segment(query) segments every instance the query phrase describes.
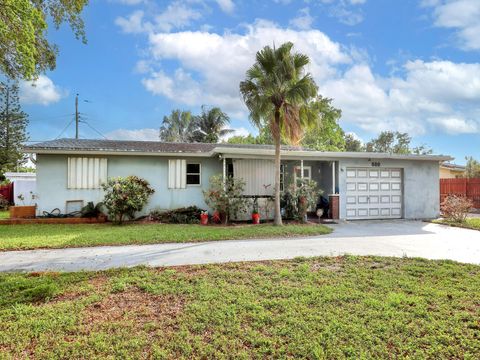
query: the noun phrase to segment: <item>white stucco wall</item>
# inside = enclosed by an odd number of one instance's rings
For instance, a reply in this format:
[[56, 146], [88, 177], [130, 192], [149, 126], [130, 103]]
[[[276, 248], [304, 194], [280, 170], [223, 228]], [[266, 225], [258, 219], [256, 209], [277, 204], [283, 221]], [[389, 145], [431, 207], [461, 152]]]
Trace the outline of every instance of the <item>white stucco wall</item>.
[[[201, 186], [189, 186], [185, 189], [168, 189], [168, 158], [152, 156], [107, 156], [108, 162], [108, 177], [135, 175], [147, 180], [155, 190], [149, 202], [144, 210], [145, 213], [154, 208], [165, 209], [179, 208], [185, 206], [196, 205], [202, 208], [207, 208], [203, 196], [202, 190], [208, 188], [210, 176], [222, 173], [222, 164], [220, 160], [212, 158], [187, 158], [187, 162], [202, 163]], [[100, 189], [96, 190], [76, 189], [67, 189], [67, 155], [37, 155], [37, 183], [38, 205], [37, 210], [38, 214], [58, 208], [64, 213], [66, 209], [66, 201], [83, 200], [85, 204], [90, 201], [96, 203], [102, 201], [103, 193]]]
[[[404, 202], [403, 215], [404, 219], [430, 219], [438, 217], [440, 212], [439, 197], [439, 163], [435, 161], [403, 160], [394, 160], [388, 159], [380, 160], [374, 159], [381, 163], [381, 167], [390, 168], [398, 168], [403, 169]], [[339, 160], [340, 169], [339, 173], [340, 199], [340, 218], [346, 218], [346, 204], [345, 200], [346, 190], [346, 168], [353, 167], [371, 167], [371, 162], [366, 159], [352, 159], [348, 160]]]

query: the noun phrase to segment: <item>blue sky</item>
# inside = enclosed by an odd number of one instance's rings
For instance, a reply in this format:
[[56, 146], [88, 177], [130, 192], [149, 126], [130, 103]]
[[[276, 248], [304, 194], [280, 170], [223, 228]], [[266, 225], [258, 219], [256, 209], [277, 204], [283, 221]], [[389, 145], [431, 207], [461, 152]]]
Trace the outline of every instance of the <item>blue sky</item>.
[[73, 118], [75, 93], [80, 93], [80, 111], [86, 123], [81, 124], [80, 137], [97, 138], [102, 134], [111, 139], [156, 139], [163, 117], [176, 108], [197, 112], [202, 104], [221, 107], [232, 118], [232, 126], [240, 134], [257, 131], [249, 124], [247, 111], [239, 96], [238, 85], [246, 70], [254, 61], [255, 52], [264, 46], [293, 40], [297, 50], [308, 54], [312, 61], [309, 69], [318, 84], [321, 94], [334, 99], [334, 104], [343, 111], [341, 126], [366, 141], [382, 130], [396, 130], [408, 132], [414, 137], [414, 144], [427, 144], [437, 153], [450, 154], [461, 164], [467, 154], [480, 158], [480, 36], [480, 0], [307, 0], [303, 1], [273, 0], [258, 1], [220, 0], [155, 1], [151, 0], [92, 0], [84, 12], [88, 45], [76, 40], [68, 27], [50, 31], [49, 38], [58, 45], [60, 51], [55, 70], [40, 77], [35, 87], [22, 83], [21, 97], [24, 108], [30, 115], [30, 136], [32, 140], [45, 140], [74, 135], [74, 125], [61, 132]]

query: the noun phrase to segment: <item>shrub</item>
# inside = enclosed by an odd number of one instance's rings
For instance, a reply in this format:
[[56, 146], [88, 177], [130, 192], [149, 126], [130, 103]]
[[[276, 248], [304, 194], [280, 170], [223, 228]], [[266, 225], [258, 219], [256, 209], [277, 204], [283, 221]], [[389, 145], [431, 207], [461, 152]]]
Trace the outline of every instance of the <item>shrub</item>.
[[106, 192], [103, 203], [108, 211], [109, 215], [116, 224], [121, 224], [125, 218], [133, 219], [136, 212], [141, 211], [147, 202], [149, 197], [154, 193], [154, 189], [152, 189], [147, 181], [135, 176], [129, 176], [124, 178], [120, 177], [108, 179], [107, 183], [102, 184], [102, 188]]
[[8, 210], [9, 206], [9, 202], [1, 195], [0, 196], [0, 209], [1, 211], [6, 210]]
[[444, 200], [441, 205], [441, 211], [443, 216], [446, 220], [458, 223], [463, 223], [466, 219], [469, 212], [472, 209], [473, 205], [472, 201], [464, 197], [453, 195], [449, 195]]
[[282, 194], [281, 205], [284, 211], [282, 216], [286, 219], [292, 219], [304, 221], [304, 220], [309, 208], [315, 205], [317, 200], [317, 196], [322, 193], [317, 188], [317, 183], [312, 180], [305, 180], [301, 186], [290, 185]]
[[158, 210], [152, 210], [150, 213], [150, 219], [154, 221], [159, 221], [164, 223], [187, 224], [195, 224], [199, 223], [200, 214], [205, 210], [199, 208], [195, 206], [186, 207], [177, 209], [164, 211]]
[[95, 206], [93, 202], [88, 202], [86, 206], [84, 206], [81, 210], [81, 217], [88, 218], [94, 218], [98, 217], [103, 213], [102, 211], [103, 203], [101, 202], [97, 203]]
[[225, 224], [233, 217], [242, 212], [245, 212], [249, 202], [247, 198], [243, 197], [243, 194], [245, 183], [242, 179], [231, 177], [227, 177], [224, 182], [222, 176], [215, 175], [210, 178], [210, 188], [203, 192], [206, 204], [215, 211], [218, 211]]

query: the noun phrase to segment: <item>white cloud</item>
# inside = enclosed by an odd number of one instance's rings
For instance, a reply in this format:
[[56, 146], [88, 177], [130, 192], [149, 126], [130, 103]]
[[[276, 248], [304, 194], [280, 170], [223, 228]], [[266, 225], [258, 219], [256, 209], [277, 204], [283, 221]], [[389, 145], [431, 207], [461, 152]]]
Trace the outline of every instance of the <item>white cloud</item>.
[[55, 85], [51, 79], [44, 75], [40, 75], [38, 79], [32, 82], [28, 81], [21, 81], [19, 86], [20, 102], [27, 104], [33, 104], [48, 105], [52, 103], [58, 102], [62, 97], [66, 96], [66, 92], [59, 87]]
[[366, 3], [366, 0], [321, 0], [322, 3], [329, 6], [328, 12], [330, 16], [335, 17], [342, 23], [346, 25], [353, 26], [358, 24], [364, 20], [363, 13], [359, 7], [359, 5], [362, 5]]
[[334, 105], [342, 109], [342, 121], [353, 124], [368, 132], [377, 133], [382, 130], [397, 130], [416, 135], [434, 131], [452, 134], [459, 133], [478, 132], [480, 128], [480, 63], [456, 63], [449, 61], [432, 61], [412, 60], [400, 65], [394, 75], [382, 76], [374, 73], [368, 62], [368, 55], [360, 57], [358, 49], [352, 49], [335, 42], [318, 30], [296, 30], [289, 28], [282, 28], [271, 22], [259, 20], [236, 32], [229, 31], [222, 34], [206, 31], [182, 31], [173, 33], [156, 31], [149, 32], [147, 55], [140, 67], [144, 73], [142, 81], [145, 88], [152, 93], [169, 99], [175, 103], [192, 107], [204, 104], [219, 106], [233, 118], [247, 118], [248, 113], [240, 97], [238, 85], [245, 77], [246, 70], [254, 63], [256, 52], [266, 45], [279, 44], [291, 40], [295, 45], [295, 50], [307, 54], [311, 60], [308, 70], [312, 73], [319, 87], [321, 94], [334, 99]]
[[126, 33], [138, 33], [156, 31], [168, 32], [177, 29], [185, 28], [191, 25], [193, 21], [200, 19], [202, 15], [200, 11], [180, 1], [175, 1], [170, 4], [161, 12], [155, 15], [149, 20], [145, 19], [146, 15], [144, 11], [140, 10], [133, 11], [128, 17], [119, 17], [115, 20], [115, 24], [121, 27], [122, 31]]
[[227, 13], [231, 13], [234, 11], [235, 5], [233, 1], [231, 0], [216, 0], [216, 1], [222, 10], [223, 11]]
[[297, 51], [308, 53], [311, 58], [310, 70], [319, 81], [331, 76], [336, 72], [335, 65], [351, 62], [348, 53], [344, 52], [339, 44], [332, 41], [324, 34], [318, 30], [298, 31], [290, 29], [283, 29], [272, 23], [264, 21], [259, 21], [252, 25], [247, 25], [245, 33], [236, 33], [228, 32], [221, 35], [214, 33], [198, 31], [188, 31], [173, 33], [153, 33], [149, 35], [150, 53], [153, 61], [161, 68], [162, 61], [175, 60], [179, 62], [178, 68], [171, 73], [167, 73], [163, 70], [153, 72], [151, 76], [143, 79], [143, 83], [147, 89], [154, 93], [163, 95], [172, 100], [190, 105], [213, 104], [221, 106], [225, 110], [232, 113], [244, 112], [245, 108], [240, 98], [238, 86], [239, 82], [244, 79], [246, 70], [253, 64], [256, 52], [267, 45], [280, 44], [286, 41], [293, 41]]
[[143, 20], [144, 16], [144, 12], [142, 10], [138, 10], [131, 13], [127, 18], [119, 17], [115, 19], [115, 24], [121, 27], [122, 31], [126, 33], [141, 33], [146, 31], [150, 28], [149, 24], [145, 24]]
[[151, 141], [159, 141], [159, 130], [151, 128], [145, 128], [141, 129], [135, 129], [131, 130], [125, 129], [118, 129], [110, 132], [106, 134], [106, 138], [113, 140], [128, 140]]
[[466, 50], [480, 50], [480, 38], [478, 35], [480, 32], [480, 0], [429, 0], [423, 1], [422, 5], [428, 7], [433, 7], [434, 25], [438, 27], [456, 29], [456, 35], [459, 41], [459, 45]]
[[304, 30], [310, 29], [314, 19], [310, 14], [309, 8], [304, 8], [299, 10], [297, 17], [293, 18], [294, 19], [290, 20], [290, 25], [294, 27], [299, 29]]
[[137, 5], [146, 2], [146, 0], [115, 0], [116, 2], [127, 5]]
[[428, 121], [443, 132], [454, 135], [460, 134], [477, 133], [480, 127], [478, 123], [471, 120], [467, 120], [461, 117], [439, 117], [428, 119]]
[[220, 141], [225, 141], [225, 142], [232, 137], [237, 136], [247, 136], [251, 134], [251, 132], [247, 129], [245, 127], [233, 128], [230, 127], [230, 129], [234, 130], [234, 131], [228, 134], [227, 134], [220, 139]]

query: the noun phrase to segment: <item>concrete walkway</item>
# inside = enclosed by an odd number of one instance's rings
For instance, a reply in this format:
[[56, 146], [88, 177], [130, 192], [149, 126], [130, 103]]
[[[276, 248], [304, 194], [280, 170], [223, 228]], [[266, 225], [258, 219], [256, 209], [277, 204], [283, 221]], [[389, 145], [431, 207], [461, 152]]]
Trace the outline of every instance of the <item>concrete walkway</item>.
[[362, 221], [343, 223], [333, 226], [335, 230], [331, 235], [289, 239], [217, 241], [213, 242], [99, 247], [49, 250], [13, 251], [0, 253], [0, 271], [42, 271], [47, 270], [60, 271], [100, 270], [118, 267], [129, 267], [138, 265], [163, 266], [281, 259], [289, 259], [301, 256], [333, 256], [346, 254], [359, 255], [368, 255], [421, 257], [431, 259], [448, 259], [467, 263], [480, 264], [480, 231], [455, 228], [416, 221]]

